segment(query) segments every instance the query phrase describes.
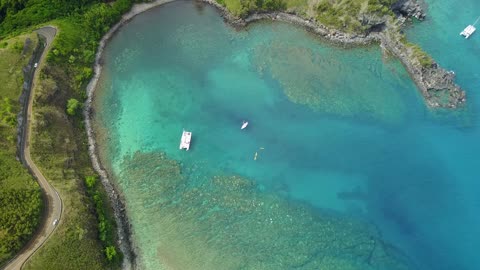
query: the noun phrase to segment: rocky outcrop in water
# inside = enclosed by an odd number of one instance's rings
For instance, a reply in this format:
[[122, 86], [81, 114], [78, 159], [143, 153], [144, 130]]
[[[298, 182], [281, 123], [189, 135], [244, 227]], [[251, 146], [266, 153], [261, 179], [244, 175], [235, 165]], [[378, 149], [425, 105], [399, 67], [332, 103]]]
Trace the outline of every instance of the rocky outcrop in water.
[[[400, 16], [397, 22], [386, 26], [386, 29], [379, 36], [382, 48], [387, 50], [395, 56], [399, 58], [409, 72], [425, 99], [427, 105], [431, 107], [450, 108], [456, 108], [460, 105], [466, 102], [466, 93], [454, 82], [455, 74], [453, 71], [447, 71], [432, 59], [430, 59], [431, 63], [421, 63], [420, 58], [415, 50], [415, 45], [407, 42], [401, 32], [401, 26], [405, 21], [405, 17], [413, 17], [422, 20], [425, 18], [426, 14], [422, 5], [418, 0], [399, 0], [392, 6], [392, 10]], [[424, 56], [429, 58], [431, 56]]]
[[465, 103], [466, 99], [466, 94], [459, 86], [454, 83], [455, 76], [453, 71], [448, 71], [440, 67], [435, 63], [432, 67], [421, 69], [419, 75], [419, 81], [422, 85], [421, 88], [430, 106], [435, 107], [442, 107], [455, 108], [459, 105]]
[[382, 48], [387, 50], [400, 59], [414, 80], [425, 100], [428, 106], [435, 108], [456, 108], [466, 102], [466, 94], [454, 81], [455, 75], [453, 71], [448, 71], [442, 68], [434, 61], [428, 65], [423, 65], [414, 54], [413, 50], [408, 45], [401, 41], [401, 39], [397, 34], [393, 33], [384, 32], [379, 35]]

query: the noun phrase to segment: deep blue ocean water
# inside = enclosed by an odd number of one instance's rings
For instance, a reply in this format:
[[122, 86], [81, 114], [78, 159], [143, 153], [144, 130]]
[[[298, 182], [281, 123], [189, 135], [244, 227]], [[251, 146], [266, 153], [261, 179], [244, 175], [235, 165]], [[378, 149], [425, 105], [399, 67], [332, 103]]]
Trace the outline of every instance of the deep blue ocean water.
[[[212, 7], [179, 1], [144, 13], [122, 28], [107, 47], [105, 54], [105, 67], [95, 101], [96, 121], [104, 164], [109, 168], [126, 200], [140, 268], [157, 269], [478, 269], [480, 244], [480, 205], [478, 167], [480, 163], [479, 94], [480, 37], [475, 34], [468, 40], [461, 38], [458, 33], [479, 16], [480, 4], [472, 0], [463, 1], [461, 5], [452, 0], [430, 0], [428, 4], [428, 19], [423, 22], [415, 22], [407, 30], [408, 39], [418, 43], [444, 67], [456, 71], [458, 84], [467, 91], [468, 102], [465, 107], [455, 111], [429, 110], [408, 74], [397, 60], [383, 56], [378, 47], [343, 49], [328, 44], [300, 28], [281, 23], [261, 22], [242, 30], [230, 29]], [[182, 128], [193, 132], [192, 148], [187, 152], [178, 149]], [[403, 265], [392, 263], [390, 257], [409, 262]], [[246, 130], [239, 130], [244, 119], [250, 123]], [[377, 244], [366, 244], [362, 239], [370, 239]], [[385, 251], [388, 256], [377, 255]]]

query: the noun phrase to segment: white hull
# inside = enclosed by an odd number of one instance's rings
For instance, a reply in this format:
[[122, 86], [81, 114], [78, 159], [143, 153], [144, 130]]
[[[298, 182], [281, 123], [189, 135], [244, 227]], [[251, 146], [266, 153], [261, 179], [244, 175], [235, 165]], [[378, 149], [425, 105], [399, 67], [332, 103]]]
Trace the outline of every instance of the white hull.
[[460, 34], [460, 35], [464, 36], [467, 40], [476, 30], [476, 28], [472, 25], [467, 26]]
[[181, 140], [179, 148], [180, 150], [185, 149], [188, 151], [190, 146], [192, 133], [184, 130], [182, 134]]
[[244, 121], [241, 127], [242, 130], [246, 128], [248, 126], [248, 122]]

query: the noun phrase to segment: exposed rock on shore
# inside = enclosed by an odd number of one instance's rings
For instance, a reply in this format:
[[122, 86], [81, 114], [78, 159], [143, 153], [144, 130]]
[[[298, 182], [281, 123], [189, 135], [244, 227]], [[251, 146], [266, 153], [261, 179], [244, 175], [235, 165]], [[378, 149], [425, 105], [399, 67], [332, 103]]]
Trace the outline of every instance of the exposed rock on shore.
[[416, 0], [398, 0], [392, 7], [391, 9], [398, 14], [399, 14], [405, 17], [413, 17], [422, 20], [426, 17], [426, 12], [425, 14], [424, 9], [420, 3]]
[[[400, 33], [399, 26], [389, 25], [387, 30], [379, 34], [381, 45], [382, 48], [387, 50], [400, 59], [403, 64], [412, 77], [424, 98], [427, 105], [431, 107], [448, 108], [455, 108], [466, 102], [466, 94], [454, 81], [455, 75], [453, 71], [448, 71], [439, 66], [436, 62], [427, 55], [419, 56], [416, 50], [417, 46], [405, 41], [403, 34]], [[428, 59], [422, 63], [420, 57], [428, 57]]]
[[429, 66], [426, 67], [421, 65], [412, 55], [407, 46], [398, 41], [392, 39], [385, 34], [381, 34], [381, 45], [400, 59], [414, 80], [424, 97], [427, 104], [432, 107], [455, 108], [466, 101], [466, 94], [459, 86], [454, 83], [454, 72], [443, 69], [438, 64], [434, 62]]

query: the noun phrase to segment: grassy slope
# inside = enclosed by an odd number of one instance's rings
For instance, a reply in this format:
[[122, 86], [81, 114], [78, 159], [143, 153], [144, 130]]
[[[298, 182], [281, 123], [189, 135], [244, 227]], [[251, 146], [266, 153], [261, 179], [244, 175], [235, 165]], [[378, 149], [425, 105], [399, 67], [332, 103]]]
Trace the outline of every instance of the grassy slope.
[[[249, 0], [215, 0], [220, 4], [226, 7], [234, 16], [244, 17], [253, 12], [272, 11], [274, 10], [292, 12], [302, 17], [310, 19], [314, 18], [324, 25], [333, 29], [348, 33], [357, 34], [364, 34], [369, 32], [375, 25], [395, 21], [395, 15], [389, 8], [398, 0], [263, 0], [259, 1]], [[407, 41], [398, 27], [393, 27], [390, 31], [395, 36], [397, 41], [402, 43], [407, 47], [408, 53], [413, 60], [421, 64], [424, 67], [430, 67], [434, 61], [430, 56], [417, 45]], [[272, 1], [274, 5], [265, 4]]]
[[57, 26], [59, 31], [47, 58], [47, 66], [41, 72], [41, 81], [35, 89], [33, 129], [32, 133], [32, 157], [60, 193], [64, 203], [65, 213], [62, 223], [56, 233], [29, 263], [26, 269], [79, 269], [93, 269], [120, 268], [121, 254], [114, 257], [110, 263], [105, 256], [105, 247], [115, 247], [116, 230], [111, 208], [101, 184], [97, 184], [90, 192], [86, 192], [84, 180], [87, 176], [94, 175], [87, 147], [87, 140], [81, 111], [79, 110], [72, 116], [66, 114], [66, 102], [72, 98], [82, 101], [86, 97], [85, 88], [92, 74], [92, 67], [99, 40], [112, 24], [119, 20], [121, 15], [130, 9], [132, 0], [118, 0], [109, 4], [97, 4], [85, 7], [82, 13], [53, 21], [49, 23]]
[[223, 5], [232, 13], [237, 16], [243, 17], [252, 12], [264, 11], [281, 10], [291, 11], [306, 18], [315, 18], [325, 25], [344, 32], [357, 33], [363, 33], [369, 30], [372, 25], [385, 19], [393, 14], [390, 10], [390, 6], [397, 0], [217, 0], [217, 2]]
[[372, 25], [378, 22], [384, 21], [389, 17], [394, 16], [389, 7], [396, 1], [392, 0], [332, 0], [319, 0], [316, 7], [317, 15], [317, 19], [322, 23], [333, 28], [346, 32], [355, 33], [363, 33], [368, 31]]
[[[26, 269], [102, 269], [119, 267], [120, 257], [113, 263], [108, 263], [105, 258], [102, 244], [98, 239], [98, 222], [92, 200], [87, 196], [84, 184], [84, 177], [94, 174], [88, 154], [86, 136], [82, 119], [80, 113], [75, 117], [68, 117], [65, 111], [65, 105], [70, 97], [75, 97], [81, 101], [83, 93], [78, 90], [81, 86], [72, 78], [80, 68], [76, 65], [70, 63], [65, 65], [60, 61], [52, 61], [51, 57], [41, 74], [41, 82], [35, 87], [33, 129], [32, 134], [32, 157], [44, 174], [58, 191], [64, 203], [64, 213], [63, 220], [56, 232], [45, 245], [26, 265]], [[80, 26], [66, 19], [51, 22], [59, 28], [59, 32], [53, 44], [52, 50], [62, 50], [71, 46], [77, 46], [82, 43], [82, 36], [79, 32]], [[106, 203], [105, 210], [110, 224], [114, 223], [112, 211]], [[114, 225], [108, 225], [112, 228], [110, 238], [114, 242]], [[100, 192], [104, 194], [100, 187]]]
[[241, 14], [242, 10], [242, 6], [240, 2], [241, 1], [233, 0], [217, 0], [217, 2], [221, 3], [229, 9], [229, 11], [238, 16], [239, 15]]
[[[46, 116], [49, 123], [48, 128], [38, 131], [39, 125], [35, 126], [34, 142], [32, 148], [35, 161], [59, 192], [64, 202], [65, 210], [62, 223], [56, 232], [38, 254], [34, 256], [26, 268], [31, 269], [76, 269], [80, 266], [85, 269], [101, 269], [118, 267], [118, 263], [113, 265], [107, 264], [103, 254], [103, 248], [98, 239], [97, 222], [91, 201], [83, 191], [82, 181], [75, 169], [86, 174], [93, 174], [82, 135], [77, 138], [73, 134], [83, 134], [83, 126], [78, 122], [79, 127], [74, 127], [66, 117], [63, 111], [64, 106], [60, 94], [55, 103], [45, 104], [41, 102], [36, 102], [34, 112], [36, 116]], [[35, 193], [30, 202], [36, 204], [36, 211], [28, 211], [30, 208], [12, 206], [0, 203], [0, 212], [10, 217], [31, 215], [37, 225], [41, 204], [39, 186], [25, 168], [15, 159], [16, 143], [16, 127], [1, 122], [0, 127], [0, 198], [11, 198], [4, 195], [10, 190], [19, 189]], [[9, 40], [2, 40], [0, 44], [9, 44], [4, 48], [0, 48], [0, 80], [2, 84], [0, 91], [0, 112], [6, 108], [3, 98], [9, 98], [12, 109], [11, 114], [15, 118], [19, 108], [18, 99], [22, 88], [23, 80], [22, 68], [27, 62], [33, 50], [28, 50], [24, 58], [20, 57], [24, 41], [27, 36], [37, 42], [36, 34], [18, 36]], [[11, 228], [6, 228], [6, 222], [0, 222], [0, 264], [13, 256], [20, 246], [12, 246], [10, 237], [12, 233]], [[65, 168], [64, 162], [74, 155], [78, 155], [74, 168]], [[29, 234], [21, 234], [19, 240], [23, 243], [29, 239]], [[36, 100], [46, 97], [42, 94], [36, 96]], [[107, 210], [110, 219], [112, 219], [111, 211]], [[73, 154], [74, 150], [84, 154]], [[49, 139], [56, 142], [46, 143]], [[22, 205], [29, 205], [23, 200]], [[41, 85], [48, 84], [44, 80]], [[82, 147], [78, 147], [79, 140]], [[62, 89], [62, 83], [58, 84]], [[32, 43], [31, 48], [36, 45]]]
[[[16, 158], [16, 116], [20, 109], [19, 98], [22, 90], [23, 78], [22, 68], [27, 64], [38, 41], [34, 33], [0, 41], [0, 80], [2, 84], [0, 88], [0, 265], [13, 256], [15, 252], [25, 243], [38, 224], [41, 207], [40, 189], [38, 185], [28, 172]], [[31, 44], [22, 52], [26, 38], [32, 40]], [[21, 228], [17, 223], [28, 225]], [[19, 229], [27, 229], [20, 233]]]
[[286, 7], [286, 1], [282, 0], [215, 0], [220, 4], [226, 7], [234, 16], [243, 17], [247, 16], [250, 13], [254, 11], [265, 11], [284, 10]]
[[[32, 157], [39, 168], [59, 192], [64, 203], [64, 214], [58, 228], [49, 240], [31, 259], [26, 265], [26, 269], [116, 269], [120, 267], [121, 254], [117, 254], [110, 262], [105, 255], [105, 248], [115, 246], [115, 225], [112, 212], [101, 184], [97, 184], [88, 194], [85, 189], [84, 180], [86, 176], [94, 175], [88, 152], [81, 110], [77, 111], [75, 116], [66, 116], [65, 107], [68, 99], [75, 98], [81, 101], [85, 98], [85, 86], [91, 76], [95, 52], [100, 38], [110, 25], [119, 19], [121, 14], [127, 11], [133, 0], [118, 0], [105, 5], [99, 0], [86, 0], [71, 5], [80, 5], [67, 12], [58, 13], [48, 0], [30, 0], [37, 5], [32, 5], [0, 22], [0, 47], [4, 42], [3, 38], [27, 31], [39, 27], [41, 23], [55, 25], [59, 30], [46, 64], [40, 72], [40, 80], [36, 82], [32, 124]], [[51, 21], [52, 16], [43, 16], [41, 11], [35, 19], [30, 15], [36, 11], [39, 4], [44, 14], [58, 14], [58, 19]], [[14, 147], [16, 138], [12, 137], [7, 144]], [[8, 252], [15, 251], [7, 247]], [[92, 195], [97, 195], [95, 201]], [[56, 0], [60, 3], [65, 0]]]
[[[36, 162], [48, 178], [61, 194], [64, 201], [65, 213], [63, 222], [46, 246], [40, 250], [39, 255], [34, 256], [28, 268], [37, 269], [74, 269], [81, 265], [85, 266], [85, 269], [102, 269], [106, 267], [101, 245], [97, 239], [96, 219], [93, 211], [89, 206], [89, 199], [77, 190], [82, 190], [81, 183], [71, 170], [62, 171], [63, 164], [54, 163], [69, 158], [69, 153], [65, 151], [43, 155], [37, 151], [34, 142], [33, 153]], [[16, 128], [1, 123], [0, 128], [0, 183], [2, 194], [9, 189], [23, 189], [32, 190], [40, 194], [38, 185], [19, 162], [15, 160]], [[0, 80], [5, 87], [0, 87], [0, 97], [12, 99], [13, 113], [15, 117], [19, 109], [18, 100], [22, 87], [23, 79], [22, 68], [28, 60], [31, 50], [24, 58], [20, 58], [20, 52], [14, 48], [18, 42], [23, 45], [26, 36], [23, 35], [6, 41], [2, 39], [1, 44], [8, 43], [7, 47], [0, 50]], [[59, 117], [49, 117], [52, 129], [44, 129], [43, 135], [62, 140], [71, 147], [75, 147], [75, 143], [66, 143], [68, 139], [75, 141], [73, 137], [74, 131], [67, 119], [62, 119], [63, 112], [60, 112]], [[0, 244], [0, 263], [11, 257], [18, 248], [13, 249], [9, 247], [3, 248]], [[55, 111], [51, 106], [35, 106], [35, 115], [47, 111]], [[0, 225], [0, 243], [8, 236], [9, 232]], [[88, 157], [83, 157], [82, 165], [88, 168], [90, 164]], [[8, 206], [1, 205], [0, 209], [3, 213], [7, 212]], [[65, 135], [61, 137], [52, 136], [52, 132]], [[41, 201], [37, 200], [37, 209], [41, 208]], [[36, 35], [32, 34], [28, 36], [36, 41]], [[59, 148], [50, 148], [50, 151], [57, 151]], [[28, 236], [24, 235], [24, 241], [28, 240]], [[51, 143], [46, 147], [52, 147]]]

